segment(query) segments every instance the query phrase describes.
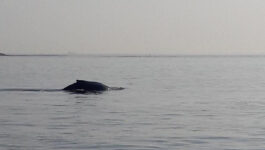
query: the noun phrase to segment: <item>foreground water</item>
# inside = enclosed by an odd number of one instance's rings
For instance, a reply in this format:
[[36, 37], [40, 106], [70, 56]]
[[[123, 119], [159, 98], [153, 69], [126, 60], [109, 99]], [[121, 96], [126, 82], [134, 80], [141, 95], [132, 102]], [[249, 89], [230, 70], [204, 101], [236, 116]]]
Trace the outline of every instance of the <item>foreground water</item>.
[[149, 57], [42, 57], [23, 57], [0, 57], [0, 89], [13, 88], [54, 89], [61, 88], [80, 79], [99, 81], [111, 86], [121, 86], [127, 89], [120, 91], [109, 91], [102, 94], [72, 94], [60, 91], [53, 92], [45, 91], [0, 91], [0, 150], [45, 150], [50, 149], [63, 150], [67, 149], [74, 150], [88, 149], [121, 150], [151, 150], [155, 149], [162, 150], [174, 149], [189, 150], [199, 149], [212, 150], [234, 150], [251, 149], [260, 150], [264, 149], [265, 141], [265, 57]]

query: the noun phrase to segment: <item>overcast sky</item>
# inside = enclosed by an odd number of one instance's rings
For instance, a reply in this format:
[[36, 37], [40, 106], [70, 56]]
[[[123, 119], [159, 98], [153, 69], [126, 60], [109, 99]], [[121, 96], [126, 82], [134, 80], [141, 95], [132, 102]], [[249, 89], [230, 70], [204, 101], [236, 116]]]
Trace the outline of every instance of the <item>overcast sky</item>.
[[0, 52], [11, 53], [41, 53], [45, 54], [50, 53], [75, 53], [98, 54], [265, 54], [265, 0], [0, 0]]

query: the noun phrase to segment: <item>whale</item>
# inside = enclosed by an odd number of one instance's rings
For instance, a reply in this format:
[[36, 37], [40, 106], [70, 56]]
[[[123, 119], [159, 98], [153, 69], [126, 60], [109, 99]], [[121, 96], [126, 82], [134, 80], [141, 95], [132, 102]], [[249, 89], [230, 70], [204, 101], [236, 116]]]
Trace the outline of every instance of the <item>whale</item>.
[[122, 90], [125, 88], [119, 87], [110, 87], [102, 83], [93, 81], [77, 80], [76, 81], [76, 82], [62, 89], [63, 91], [67, 91], [77, 93], [86, 93], [88, 92], [99, 93], [110, 90]]
[[0, 89], [0, 92], [21, 92], [54, 92], [63, 91], [73, 93], [81, 94], [92, 93], [99, 94], [105, 91], [114, 90], [122, 90], [126, 88], [120, 87], [110, 87], [102, 83], [93, 81], [77, 80], [76, 81], [76, 82], [65, 87], [66, 88], [60, 89], [32, 89], [22, 88], [4, 89]]

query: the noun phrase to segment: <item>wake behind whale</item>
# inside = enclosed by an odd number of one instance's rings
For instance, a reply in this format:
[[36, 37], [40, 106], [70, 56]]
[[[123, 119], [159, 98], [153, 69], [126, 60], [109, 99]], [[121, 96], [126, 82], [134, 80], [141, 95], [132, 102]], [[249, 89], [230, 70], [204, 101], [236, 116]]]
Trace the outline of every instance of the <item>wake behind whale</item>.
[[0, 89], [0, 93], [1, 91], [5, 92], [9, 92], [7, 91], [13, 92], [11, 91], [16, 92], [28, 92], [26, 91], [31, 92], [54, 92], [63, 91], [60, 89], [34, 89], [20, 88], [12, 88], [8, 89]]
[[122, 90], [125, 88], [119, 87], [110, 87], [98, 82], [90, 81], [80, 80], [76, 80], [76, 83], [74, 83], [62, 89], [28, 89], [20, 88], [4, 89], [0, 89], [0, 92], [20, 92], [55, 92], [64, 91], [74, 93], [101, 93], [105, 91], [112, 90]]

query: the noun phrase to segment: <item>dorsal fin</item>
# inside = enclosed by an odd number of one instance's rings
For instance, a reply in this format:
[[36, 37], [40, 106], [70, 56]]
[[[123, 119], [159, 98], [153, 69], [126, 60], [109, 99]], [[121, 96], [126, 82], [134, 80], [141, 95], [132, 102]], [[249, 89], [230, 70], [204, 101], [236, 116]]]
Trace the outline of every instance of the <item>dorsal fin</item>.
[[87, 81], [81, 80], [76, 80], [76, 83], [82, 82], [86, 82]]

